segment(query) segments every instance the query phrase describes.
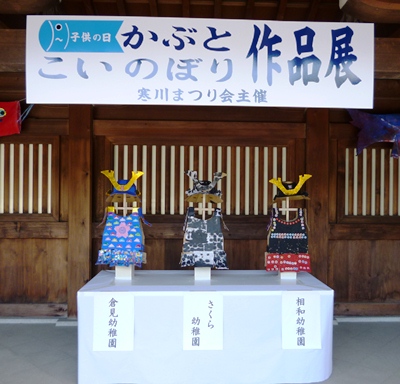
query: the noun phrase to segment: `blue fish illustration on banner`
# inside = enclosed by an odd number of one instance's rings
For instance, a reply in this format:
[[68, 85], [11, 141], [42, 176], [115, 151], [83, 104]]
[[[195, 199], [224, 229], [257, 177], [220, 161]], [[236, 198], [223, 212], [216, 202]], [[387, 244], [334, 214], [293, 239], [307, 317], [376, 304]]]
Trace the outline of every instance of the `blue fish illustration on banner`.
[[47, 52], [98, 52], [119, 53], [123, 51], [116, 38], [116, 36], [123, 22], [114, 20], [47, 20], [43, 22], [39, 31], [39, 39], [41, 47]]

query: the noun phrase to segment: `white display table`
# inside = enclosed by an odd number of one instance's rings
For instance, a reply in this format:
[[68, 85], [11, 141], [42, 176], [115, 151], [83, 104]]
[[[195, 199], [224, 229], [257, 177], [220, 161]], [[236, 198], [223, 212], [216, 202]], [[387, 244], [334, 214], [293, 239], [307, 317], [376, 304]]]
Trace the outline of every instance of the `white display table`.
[[[212, 271], [211, 281], [194, 281], [193, 271], [135, 271], [134, 281], [115, 282], [113, 271], [102, 271], [78, 292], [78, 384], [113, 384], [117, 383], [142, 384], [229, 384], [306, 383], [324, 381], [331, 375], [332, 365], [333, 291], [308, 273], [299, 273], [296, 281], [282, 280], [275, 274], [262, 271]], [[184, 297], [195, 292], [217, 293], [222, 296], [223, 310], [223, 348], [219, 350], [184, 350], [183, 342]], [[287, 327], [284, 322], [289, 321], [283, 306], [287, 309], [284, 298], [296, 296], [317, 302], [318, 313], [306, 321], [316, 320], [318, 327], [308, 328], [306, 334], [318, 333], [321, 346], [314, 348], [287, 349], [282, 342], [282, 334]], [[120, 303], [132, 302], [132, 310], [125, 311], [121, 306], [117, 308], [132, 329], [118, 329], [118, 336], [131, 335], [134, 341], [128, 343], [128, 350], [120, 351], [114, 348], [99, 350], [97, 340], [108, 336], [100, 333], [99, 323], [107, 322], [107, 313], [103, 319], [99, 307], [104, 296], [108, 301], [110, 296]]]

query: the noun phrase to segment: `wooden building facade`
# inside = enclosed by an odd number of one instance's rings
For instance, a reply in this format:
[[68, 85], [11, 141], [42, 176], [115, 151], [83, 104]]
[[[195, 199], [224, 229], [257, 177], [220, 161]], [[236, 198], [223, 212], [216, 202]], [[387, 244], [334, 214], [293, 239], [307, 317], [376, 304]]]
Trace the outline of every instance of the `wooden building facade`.
[[[335, 290], [335, 314], [340, 315], [400, 315], [400, 160], [390, 157], [392, 143], [375, 144], [356, 157], [357, 129], [351, 125], [347, 111], [335, 109], [134, 106], [75, 105], [35, 105], [22, 125], [22, 134], [0, 138], [0, 316], [77, 316], [76, 293], [100, 268], [95, 263], [100, 245], [106, 192], [110, 182], [99, 172], [113, 168], [122, 179], [135, 169], [146, 173], [137, 185], [142, 192], [145, 217], [153, 225], [145, 228], [148, 262], [143, 269], [180, 269], [179, 261], [182, 242], [185, 204], [182, 200], [182, 191], [187, 188], [188, 180], [183, 179], [182, 168], [202, 170], [204, 178], [218, 169], [230, 175], [222, 181], [224, 219], [229, 231], [225, 232], [225, 244], [230, 269], [263, 269], [269, 209], [274, 193], [268, 179], [275, 176], [293, 180], [306, 172], [313, 176], [305, 185], [311, 199], [305, 203], [310, 231], [309, 242], [313, 274]], [[373, 113], [400, 113], [400, 38], [375, 38], [375, 92]], [[24, 58], [25, 30], [0, 29], [0, 52], [11, 52], [0, 57], [0, 101], [25, 100]]]

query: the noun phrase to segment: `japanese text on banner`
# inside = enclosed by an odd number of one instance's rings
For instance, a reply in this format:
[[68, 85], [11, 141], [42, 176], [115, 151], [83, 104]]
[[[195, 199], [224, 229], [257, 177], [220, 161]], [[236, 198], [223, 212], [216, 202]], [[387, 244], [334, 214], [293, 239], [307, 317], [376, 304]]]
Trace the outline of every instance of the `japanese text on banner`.
[[221, 294], [213, 293], [191, 293], [185, 294], [184, 299], [183, 348], [186, 350], [223, 350], [223, 299]]
[[27, 31], [27, 94], [29, 103], [159, 104], [198, 105], [323, 107], [371, 108], [373, 99], [373, 72], [374, 34], [373, 24], [293, 22], [215, 19], [182, 19], [134, 17], [106, 17], [28, 16]]

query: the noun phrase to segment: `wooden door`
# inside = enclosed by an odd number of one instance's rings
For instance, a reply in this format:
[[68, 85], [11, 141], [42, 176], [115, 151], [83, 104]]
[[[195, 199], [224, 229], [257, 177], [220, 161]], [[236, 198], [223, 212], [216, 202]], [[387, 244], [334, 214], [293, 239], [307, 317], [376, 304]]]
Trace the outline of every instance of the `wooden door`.
[[[92, 263], [97, 259], [97, 252], [100, 246], [102, 229], [96, 225], [103, 219], [105, 204], [105, 195], [111, 184], [100, 172], [105, 169], [115, 170], [118, 179], [128, 178], [132, 171], [140, 170], [145, 173], [138, 181], [137, 186], [142, 194], [143, 213], [152, 226], [145, 227], [146, 245], [148, 261], [144, 269], [178, 269], [183, 238], [184, 217], [188, 204], [184, 200], [186, 191], [190, 186], [190, 180], [183, 172], [190, 169], [198, 171], [200, 179], [211, 180], [213, 172], [222, 171], [228, 175], [219, 182], [218, 188], [222, 190], [224, 201], [221, 205], [224, 220], [229, 230], [224, 232], [229, 269], [263, 269], [269, 211], [276, 189], [268, 180], [274, 177], [293, 178], [304, 172], [304, 153], [305, 123], [281, 123], [181, 120], [156, 120], [136, 121], [120, 120], [94, 120], [95, 148], [95, 158], [100, 161], [95, 165], [94, 182], [95, 229]], [[94, 267], [95, 273], [100, 268]]]

